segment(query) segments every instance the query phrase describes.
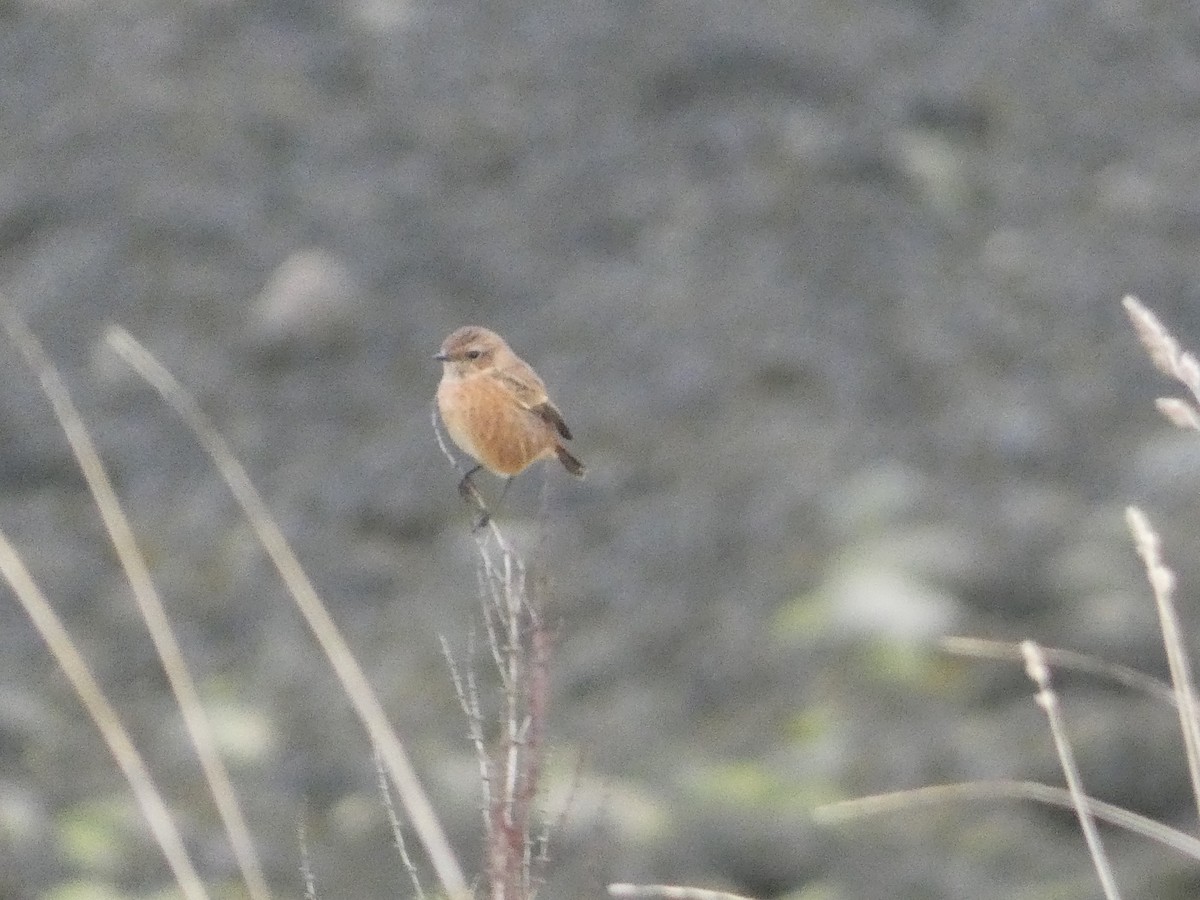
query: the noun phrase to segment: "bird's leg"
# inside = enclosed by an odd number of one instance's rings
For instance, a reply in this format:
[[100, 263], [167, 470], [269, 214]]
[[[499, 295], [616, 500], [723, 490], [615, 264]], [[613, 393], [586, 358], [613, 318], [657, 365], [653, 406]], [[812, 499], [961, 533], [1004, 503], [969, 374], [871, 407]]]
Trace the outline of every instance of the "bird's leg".
[[472, 480], [472, 475], [479, 471], [483, 466], [477, 465], [464, 474], [458, 485], [458, 491], [463, 498], [469, 501], [480, 502], [480, 496]]
[[[491, 513], [480, 501], [481, 517], [475, 524], [473, 530], [477, 531], [485, 527], [491, 519]], [[508, 476], [506, 480], [500, 496], [495, 503], [495, 507], [498, 509], [503, 500], [512, 481], [514, 476]]]
[[466, 473], [460, 481], [458, 487], [459, 492], [465, 501], [474, 505], [479, 511], [481, 515], [479, 520], [473, 525], [473, 530], [477, 531], [485, 526], [490, 519], [490, 514], [482, 496], [472, 480], [472, 475], [481, 469], [482, 465], [477, 465]]

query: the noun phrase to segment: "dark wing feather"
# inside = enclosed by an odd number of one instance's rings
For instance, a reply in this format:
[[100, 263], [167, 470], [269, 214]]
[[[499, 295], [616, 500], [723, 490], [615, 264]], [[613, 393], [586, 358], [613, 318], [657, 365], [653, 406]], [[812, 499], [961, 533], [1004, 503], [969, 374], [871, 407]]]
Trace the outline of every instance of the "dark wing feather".
[[560, 411], [548, 400], [531, 408], [531, 411], [539, 417], [550, 423], [562, 437], [569, 440], [572, 439], [572, 435], [568, 427], [562, 417]]

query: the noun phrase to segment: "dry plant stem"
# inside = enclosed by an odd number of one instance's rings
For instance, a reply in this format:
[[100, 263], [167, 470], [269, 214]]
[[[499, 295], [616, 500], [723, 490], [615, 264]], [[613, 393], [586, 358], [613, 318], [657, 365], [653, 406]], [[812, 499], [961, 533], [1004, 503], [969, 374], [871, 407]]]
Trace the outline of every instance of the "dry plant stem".
[[1034, 641], [1026, 641], [1021, 644], [1028, 674], [1038, 687], [1037, 702], [1046, 712], [1057, 752], [1077, 816], [1105, 896], [1109, 900], [1119, 900], [1120, 894], [1082, 785], [1081, 777], [1066, 732], [1056, 694], [1051, 687], [1049, 670], [1040, 647]]
[[396, 846], [414, 889], [414, 896], [419, 900], [423, 900], [426, 896], [416, 867], [408, 852], [407, 846], [388, 782], [387, 772], [382, 760], [377, 751], [374, 755], [378, 780], [378, 786], [393, 834]]
[[190, 900], [205, 900], [208, 895], [188, 856], [181, 837], [160, 794], [155, 786], [144, 762], [56, 613], [38, 588], [24, 564], [4, 533], [0, 530], [0, 572], [12, 587], [27, 614], [71, 684], [72, 688], [97, 727], [129, 784], [135, 799], [184, 896]]
[[580, 753], [576, 758], [570, 785], [565, 793], [563, 802], [555, 815], [551, 815], [548, 806], [544, 806], [540, 813], [543, 818], [543, 826], [537, 838], [538, 855], [537, 862], [544, 873], [549, 863], [551, 839], [553, 834], [559, 831], [566, 821], [581, 783], [585, 762], [586, 754]]
[[1146, 307], [1137, 297], [1130, 295], [1123, 298], [1123, 306], [1139, 338], [1148, 352], [1153, 363], [1160, 372], [1180, 382], [1189, 392], [1196, 401], [1200, 402], [1200, 363], [1192, 353], [1183, 350], [1179, 343], [1153, 312]]
[[1139, 338], [1147, 350], [1154, 365], [1164, 374], [1180, 382], [1191, 393], [1194, 403], [1174, 397], [1157, 398], [1156, 407], [1176, 427], [1200, 432], [1200, 412], [1194, 402], [1200, 402], [1200, 364], [1192, 353], [1184, 351], [1176, 339], [1152, 311], [1147, 308], [1134, 295], [1124, 297], [1123, 306]]
[[[538, 525], [534, 573], [530, 593], [533, 598], [550, 598], [551, 594], [545, 567], [536, 562], [548, 558], [547, 548], [548, 530], [545, 524], [549, 521], [550, 503], [550, 480], [547, 467], [541, 467], [542, 478], [539, 493]], [[575, 793], [573, 788], [568, 794], [568, 801], [556, 816], [551, 816], [549, 809], [544, 806], [538, 812], [543, 824], [530, 850], [536, 849], [537, 856], [535, 865], [544, 873], [549, 863], [551, 836], [565, 821], [569, 806], [569, 798]], [[546, 642], [541, 654], [543, 670], [542, 675], [548, 697], [549, 662], [552, 651], [552, 635], [543, 623], [545, 610], [541, 609], [542, 604], [535, 600], [529, 604], [531, 614], [542, 618], [535, 618], [532, 623], [537, 639]], [[547, 750], [543, 749], [538, 764], [544, 766]], [[579, 772], [577, 768], [574, 787], [578, 786]], [[541, 718], [545, 721], [547, 715], [544, 709]]]
[[298, 840], [301, 858], [300, 867], [305, 889], [304, 896], [306, 900], [316, 900], [316, 893], [315, 880], [312, 869], [310, 853], [308, 846], [306, 829], [303, 820], [298, 827]]
[[525, 751], [526, 761], [520, 782], [518, 799], [520, 819], [523, 823], [524, 843], [524, 865], [531, 895], [537, 883], [537, 874], [533, 866], [533, 853], [535, 846], [541, 846], [543, 863], [548, 859], [548, 835], [543, 828], [541, 838], [532, 838], [534, 820], [540, 809], [537, 802], [541, 783], [542, 770], [545, 760], [545, 728], [548, 718], [549, 684], [549, 662], [552, 651], [552, 635], [539, 623], [535, 623], [531, 630], [531, 667], [527, 706], [527, 727], [525, 733]]
[[487, 817], [487, 872], [493, 900], [533, 897], [535, 890], [532, 829], [544, 752], [544, 735], [548, 698], [548, 663], [552, 640], [537, 615], [527, 588], [525, 566], [493, 522], [486, 531], [475, 533], [480, 556], [480, 595], [493, 659], [496, 664], [503, 694], [502, 741], [488, 765], [490, 789]]
[[471, 895], [450, 845], [401, 743], [364, 674], [258, 492], [224, 440], [201, 411], [195, 401], [145, 348], [123, 329], [111, 327], [107, 335], [108, 344], [164, 397], [194, 432], [222, 476], [287, 587], [386, 766], [406, 812], [446, 893], [457, 900]]
[[251, 898], [263, 900], [271, 895], [228, 772], [224, 765], [198, 693], [130, 525], [94, 444], [59, 374], [32, 333], [14, 312], [4, 306], [4, 327], [37, 377], [65, 434], [94, 499], [162, 665], [193, 744]]
[[[528, 587], [525, 563], [490, 517], [473, 529], [479, 555], [477, 582], [488, 644], [502, 694], [498, 723], [501, 737], [496, 748], [488, 749], [483, 740], [483, 717], [473, 665], [473, 646], [469, 649], [465, 683], [444, 641], [443, 645], [480, 768], [484, 794], [486, 874], [492, 900], [527, 900], [535, 895], [538, 879], [534, 859], [535, 840], [532, 835], [544, 757], [544, 740], [549, 694], [548, 677], [552, 638], [542, 622]], [[430, 413], [439, 448], [456, 469], [460, 468], [442, 433], [435, 406]]]
[[1178, 428], [1195, 431], [1200, 431], [1200, 412], [1193, 406], [1186, 401], [1173, 397], [1160, 397], [1155, 400], [1156, 408], [1174, 425]]
[[1155, 600], [1178, 709], [1194, 799], [1200, 813], [1200, 729], [1196, 709], [1196, 692], [1190, 665], [1173, 599], [1175, 580], [1174, 572], [1163, 563], [1159, 536], [1153, 529], [1144, 513], [1136, 507], [1131, 506], [1126, 509], [1126, 519], [1139, 555], [1143, 560]]
[[[1176, 696], [1170, 684], [1131, 667], [1113, 663], [1071, 650], [1042, 647], [1043, 652], [1048, 663], [1056, 669], [1067, 669], [1109, 679], [1125, 687], [1142, 692], [1158, 700], [1174, 706], [1176, 702]], [[960, 656], [1018, 662], [1023, 660], [1020, 643], [956, 636], [950, 636], [940, 639], [939, 644], [945, 652]]]
[[457, 697], [468, 724], [468, 732], [480, 771], [480, 780], [483, 793], [483, 823], [486, 831], [490, 824], [490, 811], [492, 804], [493, 788], [492, 761], [484, 740], [482, 715], [477, 686], [474, 679], [473, 661], [475, 656], [475, 639], [473, 630], [468, 633], [467, 666], [467, 682], [463, 680], [445, 636], [439, 637]]
[[683, 886], [665, 885], [638, 885], [622, 883], [609, 884], [607, 889], [610, 896], [624, 898], [666, 898], [666, 900], [751, 900], [749, 898], [729, 893]]
[[[814, 818], [821, 823], [834, 824], [872, 816], [910, 810], [922, 806], [983, 799], [1005, 799], [1028, 800], [1071, 810], [1076, 808], [1075, 801], [1068, 790], [1036, 782], [999, 780], [939, 785], [853, 799], [825, 805], [814, 810]], [[1169, 827], [1155, 820], [1089, 797], [1084, 802], [1095, 817], [1135, 834], [1160, 843], [1200, 862], [1200, 840], [1184, 832]]]
[[[1143, 512], [1131, 505], [1126, 512], [1126, 517], [1137, 551], [1143, 560], [1155, 599], [1178, 707], [1195, 802], [1200, 813], [1200, 718], [1197, 714], [1194, 683], [1173, 600], [1175, 576], [1162, 560], [1160, 539]], [[1123, 304], [1133, 326], [1155, 365], [1160, 371], [1180, 382], [1196, 402], [1200, 402], [1200, 363], [1192, 353], [1184, 351], [1177, 340], [1155, 315], [1134, 296], [1126, 296]], [[1158, 398], [1157, 407], [1176, 426], [1200, 432], [1200, 412], [1193, 403], [1175, 398]]]

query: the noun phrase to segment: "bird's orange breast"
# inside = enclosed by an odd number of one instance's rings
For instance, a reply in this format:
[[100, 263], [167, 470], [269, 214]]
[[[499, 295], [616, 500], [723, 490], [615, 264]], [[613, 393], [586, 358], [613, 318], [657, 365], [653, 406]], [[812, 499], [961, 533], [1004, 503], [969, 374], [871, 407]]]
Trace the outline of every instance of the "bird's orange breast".
[[510, 476], [518, 474], [536, 460], [553, 456], [558, 443], [549, 424], [518, 403], [511, 390], [501, 379], [482, 373], [462, 378], [443, 378], [437, 392], [437, 402], [442, 419], [450, 436], [461, 449], [495, 474]]

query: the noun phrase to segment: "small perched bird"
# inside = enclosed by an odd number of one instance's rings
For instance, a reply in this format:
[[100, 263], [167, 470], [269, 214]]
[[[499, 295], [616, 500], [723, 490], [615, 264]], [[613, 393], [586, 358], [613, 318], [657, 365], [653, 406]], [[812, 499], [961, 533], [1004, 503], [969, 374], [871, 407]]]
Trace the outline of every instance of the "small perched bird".
[[505, 492], [512, 478], [540, 459], [557, 458], [570, 473], [582, 478], [586, 468], [562, 443], [573, 436], [556, 406], [549, 400], [544, 384], [531, 366], [514, 353], [500, 335], [480, 326], [463, 326], [448, 335], [435, 358], [443, 363], [443, 372], [436, 396], [440, 416], [455, 444], [478, 463], [460, 482], [459, 491], [479, 504], [483, 517], [476, 527], [486, 524], [489, 517], [470, 479], [481, 467], [506, 478]]

